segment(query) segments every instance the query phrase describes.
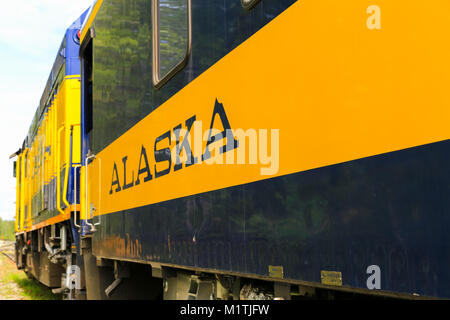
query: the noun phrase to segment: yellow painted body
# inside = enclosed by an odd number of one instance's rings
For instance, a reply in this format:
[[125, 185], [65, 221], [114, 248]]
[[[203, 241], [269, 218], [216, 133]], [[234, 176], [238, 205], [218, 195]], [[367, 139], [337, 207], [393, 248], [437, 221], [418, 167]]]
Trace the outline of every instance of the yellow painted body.
[[16, 176], [16, 202], [15, 221], [15, 228], [16, 232], [19, 228], [20, 218], [20, 178], [21, 169], [20, 171], [21, 161], [21, 155], [19, 155], [16, 162], [15, 174]]
[[[450, 2], [442, 0], [431, 3], [424, 1], [377, 1], [382, 10], [381, 29], [370, 27], [371, 14], [367, 10], [373, 3], [369, 1], [309, 1], [299, 1], [193, 81], [170, 99], [99, 153], [88, 169], [88, 204], [96, 208], [95, 215], [102, 215], [191, 195], [326, 166], [444, 140], [450, 139], [450, 98], [448, 86], [450, 82], [450, 43], [446, 40], [450, 30], [447, 17], [450, 12]], [[203, 131], [209, 128], [216, 98], [223, 105], [232, 129], [256, 129], [279, 130], [279, 171], [271, 176], [261, 175], [261, 165], [248, 164], [232, 165], [201, 163], [163, 176], [118, 192], [111, 192], [116, 164], [121, 184], [135, 181], [138, 173], [142, 145], [152, 155], [156, 138], [180, 124], [194, 115], [203, 123]], [[170, 146], [166, 139], [158, 148], [176, 147], [173, 137]], [[123, 157], [127, 157], [127, 172], [124, 178]], [[154, 174], [155, 161], [150, 160], [149, 166]], [[201, 150], [206, 149], [204, 140]]]
[[[80, 81], [79, 76], [69, 76], [64, 79], [55, 93], [53, 101], [41, 119], [40, 123], [30, 147], [20, 154], [16, 173], [17, 181], [17, 193], [16, 223], [16, 232], [22, 232], [36, 229], [49, 224], [70, 218], [70, 213], [73, 208], [66, 198], [59, 193], [63, 188], [63, 195], [67, 194], [68, 184], [68, 177], [70, 164], [75, 165], [81, 163], [81, 138], [80, 133], [81, 105]], [[49, 198], [56, 199], [56, 209], [59, 213], [44, 221], [36, 222], [36, 218], [41, 214], [50, 209], [44, 205], [44, 196]], [[56, 180], [56, 195], [44, 194], [45, 190], [51, 190], [43, 188]], [[65, 173], [62, 177], [61, 174], [66, 167]]]
[[26, 173], [28, 154], [28, 149], [26, 149], [21, 155], [21, 174], [17, 176], [20, 178], [20, 214], [20, 222], [18, 226], [18, 230], [16, 231], [20, 231], [24, 230], [25, 224], [25, 215], [26, 217], [25, 208], [25, 204], [29, 201], [26, 199], [27, 195], [26, 190], [27, 190], [26, 186], [27, 180], [26, 178], [27, 172]]

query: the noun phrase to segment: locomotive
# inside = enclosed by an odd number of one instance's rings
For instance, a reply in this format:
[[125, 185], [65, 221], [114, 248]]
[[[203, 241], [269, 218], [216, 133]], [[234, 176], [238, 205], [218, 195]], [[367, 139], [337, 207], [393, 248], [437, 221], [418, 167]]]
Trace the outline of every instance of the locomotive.
[[450, 185], [450, 100], [447, 93], [450, 80], [449, 42], [444, 39], [450, 28], [446, 14], [450, 9], [449, 1], [393, 1], [274, 0], [97, 0], [67, 31], [27, 137], [16, 155], [15, 170], [17, 179], [16, 220], [16, 259], [18, 268], [71, 299], [292, 299], [321, 296], [325, 292], [335, 295], [355, 294], [402, 298], [450, 298], [450, 237], [449, 233]]

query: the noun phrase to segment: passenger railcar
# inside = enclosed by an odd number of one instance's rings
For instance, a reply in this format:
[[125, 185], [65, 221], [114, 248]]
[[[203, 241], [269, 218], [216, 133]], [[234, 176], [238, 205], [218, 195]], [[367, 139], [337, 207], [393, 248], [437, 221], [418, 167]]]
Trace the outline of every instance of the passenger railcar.
[[[25, 258], [41, 257], [66, 268], [50, 279], [64, 279], [59, 289], [77, 298], [266, 299], [321, 295], [322, 290], [412, 298], [419, 296], [450, 298], [449, 202], [450, 100], [447, 93], [450, 80], [449, 43], [445, 40], [450, 28], [446, 14], [450, 9], [449, 2], [363, 1], [229, 0], [98, 0], [93, 4], [80, 31], [81, 104], [73, 97], [80, 112], [80, 132], [69, 136], [69, 124], [51, 129], [62, 160], [54, 160], [54, 175], [43, 175], [48, 189], [31, 189], [33, 181], [26, 177], [27, 153], [36, 154], [40, 134], [30, 135], [18, 159], [18, 220], [17, 253], [20, 267], [34, 268]], [[53, 204], [64, 212], [54, 218], [30, 219], [26, 216], [35, 192], [29, 190], [43, 190], [36, 199], [55, 196]], [[62, 246], [71, 252], [71, 260], [54, 261]], [[58, 131], [65, 132], [65, 145], [58, 138]]]

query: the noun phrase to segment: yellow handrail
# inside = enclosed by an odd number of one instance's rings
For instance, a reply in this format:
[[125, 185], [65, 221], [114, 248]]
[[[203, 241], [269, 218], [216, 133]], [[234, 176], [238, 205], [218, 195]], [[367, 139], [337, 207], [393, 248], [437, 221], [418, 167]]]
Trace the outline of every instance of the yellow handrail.
[[60, 136], [62, 129], [63, 131], [65, 127], [64, 123], [61, 128], [58, 130], [57, 139], [57, 177], [56, 175], [57, 181], [57, 207], [58, 211], [62, 214], [64, 214], [64, 212], [61, 208], [60, 199], [61, 195], [60, 194], [60, 161], [61, 163], [60, 156]]
[[20, 216], [21, 214], [19, 230], [23, 230], [26, 225], [25, 222], [25, 188], [26, 184], [25, 177], [25, 171], [27, 170], [26, 165], [28, 165], [27, 161], [25, 161], [26, 158], [28, 154], [29, 149], [27, 148], [24, 152], [22, 156], [23, 157], [21, 163], [21, 187], [20, 185], [21, 190], [20, 209]]
[[18, 158], [16, 164], [16, 211], [15, 230], [16, 232], [20, 230], [20, 224], [19, 226], [20, 216], [20, 208], [21, 204], [20, 202], [21, 196], [20, 191], [21, 193], [21, 171], [22, 155], [20, 154], [19, 153]]
[[67, 208], [70, 208], [70, 205], [68, 201], [67, 202], [67, 198], [68, 180], [69, 172], [71, 168], [69, 168], [69, 166], [66, 167], [65, 178], [63, 190], [63, 201]]
[[[63, 199], [64, 204], [69, 208], [70, 208], [70, 205], [68, 201], [67, 200], [68, 179], [70, 169], [72, 169], [70, 166], [70, 168], [68, 167], [65, 173], [65, 181], [63, 190], [64, 194]], [[71, 132], [73, 135], [73, 128], [76, 126], [82, 126], [79, 124], [75, 124], [71, 125]], [[71, 146], [71, 150], [69, 151], [72, 151], [70, 155], [68, 156], [71, 157], [73, 157], [73, 143]], [[73, 160], [69, 158], [68, 163], [71, 163], [71, 160]], [[76, 198], [74, 201], [76, 205]], [[77, 172], [74, 172], [74, 176], [76, 173]], [[73, 187], [76, 188], [76, 186]]]

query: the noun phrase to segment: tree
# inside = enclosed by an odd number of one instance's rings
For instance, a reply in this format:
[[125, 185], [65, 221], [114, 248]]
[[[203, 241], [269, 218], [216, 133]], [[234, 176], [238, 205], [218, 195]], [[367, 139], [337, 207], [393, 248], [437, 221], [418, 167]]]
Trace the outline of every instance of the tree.
[[14, 232], [15, 234], [14, 225], [14, 221], [4, 220], [0, 218], [0, 239], [5, 240], [9, 240], [14, 241], [15, 237]]

